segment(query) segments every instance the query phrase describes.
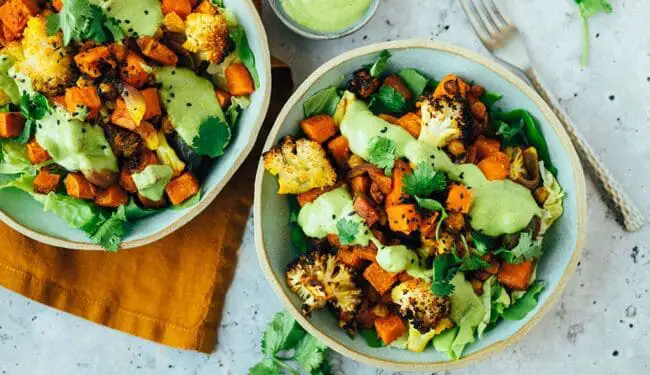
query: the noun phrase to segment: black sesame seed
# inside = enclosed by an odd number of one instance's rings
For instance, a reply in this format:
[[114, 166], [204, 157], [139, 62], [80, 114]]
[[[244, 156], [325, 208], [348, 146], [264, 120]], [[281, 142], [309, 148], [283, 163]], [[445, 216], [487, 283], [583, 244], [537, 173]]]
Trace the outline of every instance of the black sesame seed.
[[176, 71], [174, 70], [172, 70], [171, 74], [174, 75], [176, 74]]
[[149, 14], [149, 11], [148, 10], [144, 10], [144, 14], [147, 15]]
[[130, 24], [130, 20], [126, 20], [124, 21], [126, 24]]
[[435, 159], [436, 155], [435, 157], [435, 154], [431, 154], [430, 157], [431, 159]]
[[186, 103], [187, 108], [188, 107], [191, 107], [192, 105], [192, 103], [188, 103], [190, 102]]
[[384, 127], [384, 128], [380, 130], [380, 133], [386, 133], [388, 129], [386, 128], [388, 127]]
[[332, 219], [336, 219], [336, 215], [334, 213], [332, 216]]
[[618, 350], [614, 350], [612, 354], [614, 357], [618, 356], [619, 353]]
[[461, 172], [459, 176], [459, 177], [461, 180], [464, 179], [464, 172]]
[[129, 33], [133, 33], [134, 31], [134, 29], [133, 28], [129, 28], [128, 31]]

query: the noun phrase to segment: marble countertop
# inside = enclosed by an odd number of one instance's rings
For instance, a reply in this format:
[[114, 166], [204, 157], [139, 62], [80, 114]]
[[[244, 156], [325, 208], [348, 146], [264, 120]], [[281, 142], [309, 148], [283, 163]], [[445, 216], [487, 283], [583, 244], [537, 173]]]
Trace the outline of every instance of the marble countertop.
[[[650, 213], [650, 150], [650, 35], [647, 24], [650, 14], [647, 0], [615, 0], [613, 15], [593, 17], [591, 24], [592, 51], [588, 68], [580, 66], [581, 24], [573, 0], [508, 0], [507, 4], [512, 18], [526, 35], [538, 68], [591, 144], [646, 215]], [[577, 270], [560, 300], [529, 335], [503, 353], [453, 374], [501, 373], [572, 374], [649, 374], [650, 367], [650, 225], [638, 233], [630, 234], [623, 231], [601, 200], [592, 183], [588, 181], [589, 226], [587, 244]], [[259, 359], [261, 334], [269, 320], [282, 306], [263, 277], [255, 255], [251, 217], [241, 249], [235, 280], [229, 293], [216, 351], [210, 355], [176, 350], [126, 335], [54, 310], [0, 288], [0, 374], [123, 374], [243, 374]], [[291, 64], [297, 84], [323, 62], [349, 49], [375, 42], [415, 37], [442, 40], [487, 54], [471, 30], [457, 0], [382, 0], [376, 17], [363, 30], [340, 40], [316, 42], [295, 36], [278, 21], [267, 6], [264, 13], [273, 54]], [[333, 354], [332, 361], [345, 374], [389, 374]]]

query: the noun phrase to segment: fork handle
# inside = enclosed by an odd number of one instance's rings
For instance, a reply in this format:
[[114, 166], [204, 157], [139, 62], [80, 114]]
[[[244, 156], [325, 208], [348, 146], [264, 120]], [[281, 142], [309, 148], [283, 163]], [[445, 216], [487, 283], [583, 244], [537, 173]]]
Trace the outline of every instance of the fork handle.
[[645, 221], [644, 217], [640, 211], [616, 181], [609, 171], [595, 153], [584, 137], [572, 123], [569, 117], [560, 107], [558, 102], [553, 95], [542, 82], [535, 70], [532, 67], [523, 71], [526, 75], [539, 95], [547, 102], [560, 121], [567, 132], [583, 163], [591, 174], [598, 182], [601, 189], [611, 208], [615, 210], [619, 216], [626, 231], [634, 232], [640, 230]]

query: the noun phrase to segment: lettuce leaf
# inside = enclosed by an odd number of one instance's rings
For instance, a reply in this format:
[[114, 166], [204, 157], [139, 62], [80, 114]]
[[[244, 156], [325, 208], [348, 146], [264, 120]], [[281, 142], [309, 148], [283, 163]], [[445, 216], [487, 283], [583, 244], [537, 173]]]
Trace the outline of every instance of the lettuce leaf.
[[9, 175], [16, 174], [23, 174], [36, 175], [38, 168], [31, 164], [28, 158], [25, 146], [19, 143], [11, 141], [0, 141], [0, 174], [5, 174]]
[[526, 317], [536, 306], [538, 302], [538, 297], [545, 287], [544, 281], [538, 280], [533, 283], [528, 289], [524, 295], [513, 304], [504, 310], [502, 315], [505, 320], [520, 320]]
[[306, 100], [303, 105], [303, 109], [305, 117], [309, 117], [321, 114], [326, 114], [332, 116], [336, 113], [337, 106], [341, 99], [341, 97], [338, 93], [336, 87], [330, 87], [319, 91]]
[[235, 52], [240, 60], [244, 63], [253, 79], [256, 88], [259, 88], [260, 82], [256, 66], [255, 57], [249, 45], [245, 31], [240, 25], [231, 30], [230, 37], [235, 42]]
[[397, 74], [402, 80], [412, 93], [414, 98], [418, 99], [422, 94], [426, 88], [430, 80], [416, 70], [411, 68], [410, 68], [400, 70]]

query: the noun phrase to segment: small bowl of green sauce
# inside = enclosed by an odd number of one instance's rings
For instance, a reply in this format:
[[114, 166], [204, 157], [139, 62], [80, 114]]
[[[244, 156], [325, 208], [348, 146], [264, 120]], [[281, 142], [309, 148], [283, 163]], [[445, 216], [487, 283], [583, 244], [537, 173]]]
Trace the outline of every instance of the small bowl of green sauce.
[[380, 0], [269, 0], [271, 7], [285, 25], [298, 34], [311, 39], [333, 39], [342, 37], [358, 30], [371, 20], [376, 12]]

